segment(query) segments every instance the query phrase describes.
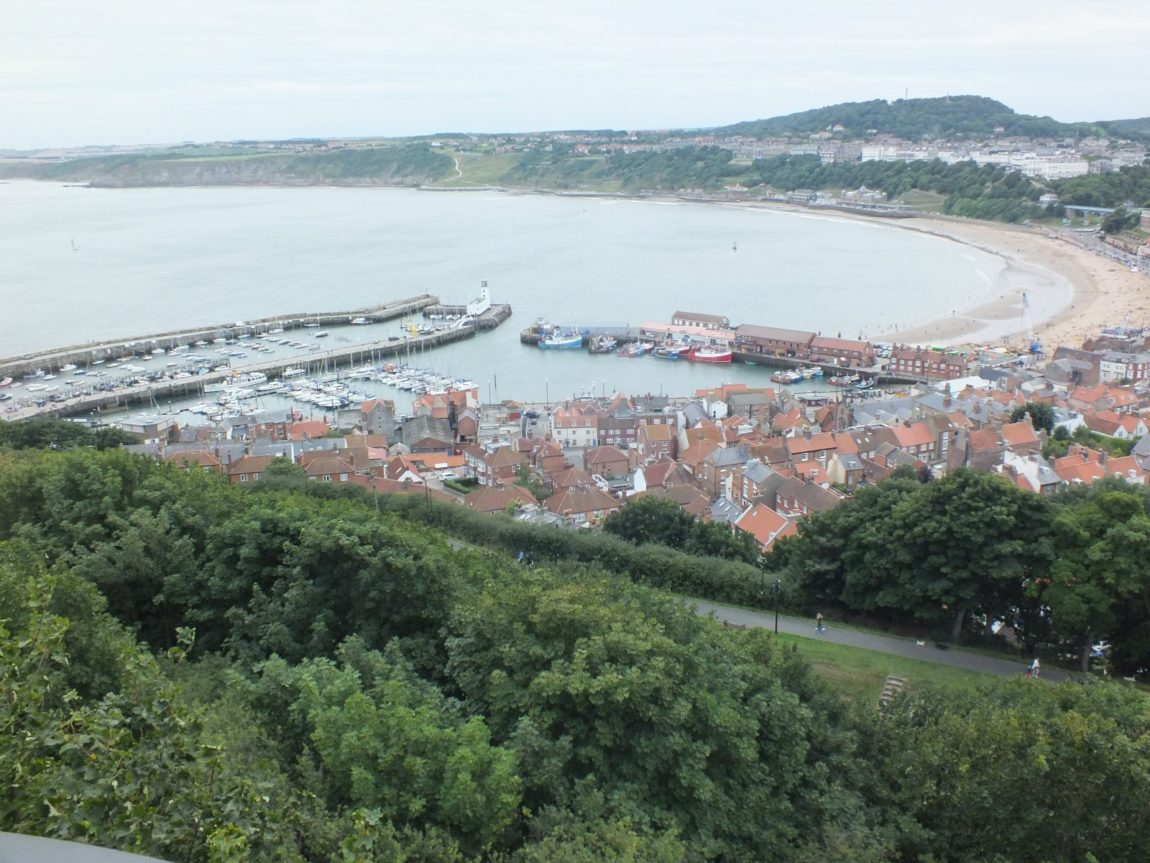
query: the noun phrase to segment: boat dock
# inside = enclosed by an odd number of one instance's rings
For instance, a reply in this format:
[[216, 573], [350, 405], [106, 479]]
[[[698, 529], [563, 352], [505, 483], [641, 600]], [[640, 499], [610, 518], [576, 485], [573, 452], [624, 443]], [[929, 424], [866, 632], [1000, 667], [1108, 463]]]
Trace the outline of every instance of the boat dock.
[[[584, 335], [584, 348], [586, 348], [590, 339], [597, 336], [606, 336], [615, 338], [619, 344], [633, 343], [639, 341], [641, 336], [641, 328], [626, 326], [575, 326], [562, 328]], [[545, 335], [541, 332], [539, 324], [534, 324], [520, 332], [520, 343], [536, 347]]]
[[[138, 403], [157, 404], [200, 395], [205, 385], [225, 381], [240, 372], [262, 372], [269, 377], [282, 376], [289, 367], [311, 370], [348, 364], [375, 362], [414, 354], [475, 336], [479, 332], [493, 329], [510, 317], [512, 310], [509, 304], [493, 304], [483, 314], [472, 320], [461, 320], [449, 327], [429, 334], [408, 336], [401, 339], [381, 339], [253, 363], [245, 363], [240, 367], [179, 378], [165, 378], [133, 386], [85, 390], [54, 401], [50, 399], [30, 400], [31, 393], [23, 394], [24, 405], [4, 415], [4, 419], [17, 420], [40, 416], [66, 416], [119, 408]], [[437, 303], [436, 297], [427, 296], [376, 308], [371, 319], [376, 322], [387, 320], [378, 310], [387, 308], [392, 319]], [[356, 311], [292, 317], [302, 322], [323, 321], [350, 324], [349, 318], [364, 317], [373, 310]], [[175, 339], [175, 344], [186, 344], [190, 335], [170, 333], [133, 340], [136, 347], [161, 343], [159, 339]], [[68, 356], [67, 350], [39, 356], [38, 361], [20, 357], [15, 367], [27, 369], [46, 367], [49, 363], [44, 357]], [[261, 322], [244, 323], [239, 333], [251, 327], [264, 334], [273, 318]], [[193, 333], [221, 332], [229, 328], [235, 333], [237, 324], [208, 330], [186, 331]], [[13, 364], [0, 365], [0, 376], [11, 375]], [[113, 348], [113, 345], [84, 347], [87, 351]], [[116, 351], [123, 350], [123, 341], [114, 344]], [[275, 327], [281, 326], [285, 318], [276, 318]]]

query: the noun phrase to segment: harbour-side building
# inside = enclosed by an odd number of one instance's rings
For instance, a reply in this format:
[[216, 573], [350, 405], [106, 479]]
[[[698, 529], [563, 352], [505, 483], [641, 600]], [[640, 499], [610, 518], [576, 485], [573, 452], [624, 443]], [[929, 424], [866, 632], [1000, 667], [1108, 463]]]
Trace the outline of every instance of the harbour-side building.
[[685, 311], [676, 311], [672, 317], [672, 324], [678, 326], [700, 327], [705, 329], [724, 330], [731, 328], [729, 318], [724, 316]]
[[811, 355], [811, 343], [816, 336], [814, 332], [801, 331], [747, 324], [742, 324], [736, 330], [736, 349], [746, 353], [806, 359]]

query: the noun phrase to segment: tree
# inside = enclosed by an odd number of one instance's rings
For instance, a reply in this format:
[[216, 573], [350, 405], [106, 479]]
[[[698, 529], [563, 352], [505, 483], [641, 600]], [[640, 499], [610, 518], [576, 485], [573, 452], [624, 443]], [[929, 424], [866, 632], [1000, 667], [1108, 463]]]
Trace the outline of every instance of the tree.
[[[992, 683], [977, 690], [923, 691], [902, 698], [885, 711], [882, 770], [899, 810], [917, 822], [919, 830], [903, 830], [901, 859], [939, 859], [963, 863], [1009, 861], [1140, 860], [1150, 852], [1145, 830], [1147, 815], [1145, 801], [1150, 793], [1150, 752], [1144, 743], [1149, 729], [1141, 696], [1112, 686], [1037, 686], [1025, 680]], [[1010, 788], [1008, 807], [996, 790]]]
[[1021, 606], [1024, 581], [1046, 572], [1052, 557], [1050, 542], [1050, 515], [1048, 502], [1040, 496], [1024, 492], [994, 474], [961, 469], [939, 481], [923, 487], [919, 495], [901, 502], [893, 512], [887, 539], [894, 576], [907, 600], [915, 607], [906, 609], [927, 622], [951, 618], [951, 640], [958, 640], [969, 612], [981, 612], [987, 631], [995, 620], [1010, 616]]
[[1010, 422], [1019, 422], [1026, 414], [1030, 416], [1033, 427], [1037, 430], [1044, 430], [1052, 434], [1054, 430], [1054, 415], [1052, 406], [1047, 403], [1037, 402], [1027, 402], [1026, 404], [1016, 407], [1010, 415]]
[[465, 847], [477, 852], [501, 839], [517, 816], [520, 788], [511, 751], [490, 745], [490, 734], [482, 718], [465, 716], [459, 706], [447, 700], [434, 686], [418, 679], [393, 644], [380, 654], [353, 642], [341, 652], [340, 662], [313, 658], [293, 667], [276, 657], [262, 665], [260, 686], [286, 701], [285, 714], [295, 717], [307, 745], [298, 758], [313, 750], [324, 770], [323, 787], [331, 805], [372, 810], [393, 823], [420, 828], [431, 826], [448, 832]]

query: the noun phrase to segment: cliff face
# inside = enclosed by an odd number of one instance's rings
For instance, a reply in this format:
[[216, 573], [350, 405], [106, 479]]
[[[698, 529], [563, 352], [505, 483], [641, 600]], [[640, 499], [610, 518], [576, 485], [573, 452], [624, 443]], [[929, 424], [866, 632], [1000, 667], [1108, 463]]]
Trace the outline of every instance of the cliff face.
[[451, 158], [423, 144], [358, 150], [321, 151], [301, 154], [267, 153], [205, 157], [147, 155], [103, 157], [59, 163], [32, 163], [6, 166], [4, 176], [86, 182], [101, 187], [234, 185], [421, 185], [454, 173]]

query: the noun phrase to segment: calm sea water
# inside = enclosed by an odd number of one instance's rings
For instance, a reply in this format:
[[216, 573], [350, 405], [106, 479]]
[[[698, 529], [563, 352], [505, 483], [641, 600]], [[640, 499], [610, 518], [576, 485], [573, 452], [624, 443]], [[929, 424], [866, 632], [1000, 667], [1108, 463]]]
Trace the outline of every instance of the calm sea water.
[[[449, 303], [469, 301], [487, 279], [494, 301], [511, 303], [515, 315], [497, 332], [433, 352], [421, 364], [477, 381], [496, 397], [543, 401], [583, 390], [684, 393], [726, 381], [766, 382], [764, 370], [742, 366], [720, 367], [543, 351], [519, 345], [518, 331], [540, 317], [562, 324], [589, 325], [667, 321], [676, 309], [725, 314], [735, 323], [757, 323], [881, 340], [885, 333], [997, 297], [1003, 264], [1000, 258], [953, 242], [880, 224], [813, 215], [699, 204], [469, 192], [322, 188], [221, 188], [102, 190], [43, 183], [0, 183], [0, 355], [272, 315], [361, 307], [427, 292]], [[350, 328], [341, 338], [378, 338], [384, 328]]]

